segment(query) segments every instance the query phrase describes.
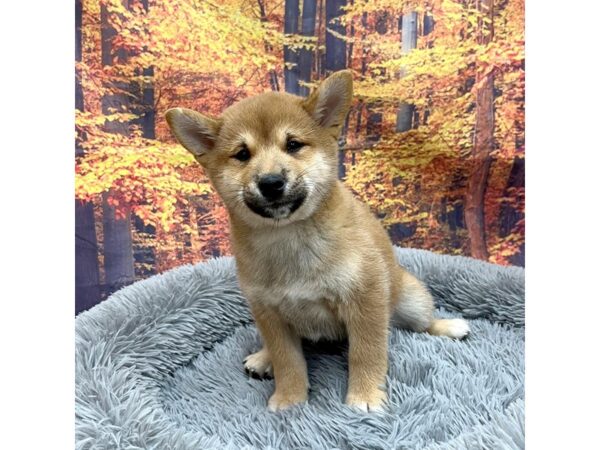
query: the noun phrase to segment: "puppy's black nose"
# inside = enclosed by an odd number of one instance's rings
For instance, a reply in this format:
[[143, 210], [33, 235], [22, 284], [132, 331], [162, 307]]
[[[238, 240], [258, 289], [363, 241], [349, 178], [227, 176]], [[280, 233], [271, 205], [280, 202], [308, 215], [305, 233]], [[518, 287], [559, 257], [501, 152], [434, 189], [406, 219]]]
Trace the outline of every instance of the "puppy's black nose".
[[281, 197], [284, 191], [286, 182], [285, 178], [279, 174], [267, 174], [262, 176], [261, 176], [258, 182], [258, 187], [262, 195], [268, 200], [272, 201], [277, 199]]

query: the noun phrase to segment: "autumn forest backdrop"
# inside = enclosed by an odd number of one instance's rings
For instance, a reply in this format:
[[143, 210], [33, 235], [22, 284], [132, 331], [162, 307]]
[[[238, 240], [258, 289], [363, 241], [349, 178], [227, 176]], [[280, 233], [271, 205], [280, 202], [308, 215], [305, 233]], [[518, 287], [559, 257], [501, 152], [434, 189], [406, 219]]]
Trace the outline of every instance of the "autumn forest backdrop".
[[199, 166], [185, 150], [176, 144], [165, 124], [164, 111], [177, 105], [216, 115], [238, 100], [270, 89], [306, 96], [311, 86], [335, 70], [350, 68], [354, 74], [356, 98], [340, 139], [339, 176], [382, 220], [395, 244], [449, 254], [467, 255], [501, 264], [524, 264], [524, 0], [219, 0], [76, 0], [76, 311], [84, 311], [124, 285], [174, 267], [230, 253], [227, 214]]

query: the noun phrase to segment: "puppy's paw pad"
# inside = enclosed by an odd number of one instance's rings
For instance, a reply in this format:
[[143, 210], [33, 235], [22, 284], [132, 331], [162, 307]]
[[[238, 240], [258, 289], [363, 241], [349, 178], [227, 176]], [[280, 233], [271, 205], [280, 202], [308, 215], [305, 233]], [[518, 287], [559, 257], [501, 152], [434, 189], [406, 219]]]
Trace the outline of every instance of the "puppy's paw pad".
[[274, 412], [284, 410], [298, 404], [305, 403], [307, 400], [307, 393], [284, 394], [280, 394], [276, 392], [269, 398], [268, 404], [268, 409]]

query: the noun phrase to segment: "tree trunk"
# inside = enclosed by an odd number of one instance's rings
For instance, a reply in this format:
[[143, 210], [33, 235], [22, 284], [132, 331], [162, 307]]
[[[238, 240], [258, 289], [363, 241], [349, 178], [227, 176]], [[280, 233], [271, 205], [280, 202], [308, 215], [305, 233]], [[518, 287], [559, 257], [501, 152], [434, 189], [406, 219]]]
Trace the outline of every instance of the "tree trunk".
[[83, 202], [76, 199], [75, 204], [75, 283], [76, 287], [75, 292], [75, 310], [76, 314], [82, 311], [86, 310], [99, 303], [101, 299], [100, 279], [99, 275], [98, 252], [98, 247], [96, 237], [94, 214], [94, 205], [90, 202]]
[[[140, 87], [139, 97], [140, 99], [140, 107], [138, 113], [140, 116], [139, 122], [141, 126], [143, 137], [149, 139], [155, 139], [155, 123], [154, 86], [153, 81], [154, 71], [154, 67], [148, 67], [143, 69], [142, 74], [149, 81], [145, 81]], [[156, 273], [156, 256], [154, 247], [151, 243], [141, 244], [137, 243], [134, 247], [134, 260], [136, 263], [136, 274], [138, 277], [145, 278]], [[138, 236], [155, 243], [156, 237], [156, 228], [152, 225], [146, 225], [139, 217], [134, 217], [134, 226]], [[142, 0], [142, 4], [146, 12], [148, 12], [149, 4], [149, 0]]]
[[425, 36], [431, 33], [433, 30], [435, 23], [434, 18], [430, 15], [426, 14], [424, 15], [423, 24], [423, 35]]
[[[98, 248], [95, 227], [94, 208], [92, 203], [75, 200], [75, 313], [88, 309], [101, 301], [98, 255]], [[82, 58], [82, 0], [75, 0], [76, 14], [76, 61], [81, 62]], [[79, 77], [76, 72], [75, 97], [75, 108], [80, 111], [84, 110], [83, 92]], [[76, 141], [75, 156], [82, 156], [84, 152], [80, 145]]]
[[[316, 0], [303, 0], [303, 6], [302, 15], [301, 36], [314, 37], [315, 33], [316, 11], [317, 4]], [[301, 49], [299, 53], [298, 63], [299, 67], [299, 79], [306, 83], [310, 83], [311, 79], [314, 50], [305, 49]], [[303, 96], [307, 96], [310, 90], [307, 86], [299, 86], [299, 94]]]
[[[355, 30], [354, 23], [354, 19], [351, 20], [350, 27], [350, 42], [348, 46], [347, 57], [347, 66], [351, 68], [353, 67], [354, 45]], [[355, 114], [357, 122], [355, 130], [355, 136], [357, 136], [360, 128], [360, 124], [362, 111], [362, 101], [359, 102], [359, 107], [355, 109]], [[344, 134], [346, 137], [344, 140], [344, 147], [347, 142], [347, 135], [349, 128], [350, 113], [345, 122], [345, 129]], [[353, 149], [351, 152], [351, 165], [354, 166], [355, 164], [355, 152]], [[354, 6], [354, 0], [349, 0], [350, 6]], [[347, 154], [346, 157], [347, 160]]]
[[317, 38], [315, 54], [315, 76], [319, 79], [323, 78], [324, 74], [324, 60], [325, 52], [321, 48], [323, 45], [323, 39], [327, 33], [325, 29], [327, 24], [324, 24], [324, 4], [326, 0], [317, 0], [317, 28], [316, 32]]
[[[417, 12], [410, 12], [407, 14], [403, 15], [401, 24], [402, 30], [402, 53], [407, 55], [411, 51], [416, 48], [417, 42]], [[415, 113], [415, 109], [414, 105], [403, 102], [399, 105], [397, 112], [396, 127], [396, 132], [405, 132], [413, 128], [413, 120]]]
[[[279, 83], [277, 75], [275, 69], [269, 69], [269, 80], [271, 87], [272, 91], [279, 91]], [[257, 0], [260, 12], [261, 22], [267, 22], [268, 20], [264, 3], [264, 0]], [[274, 49], [266, 41], [264, 45], [266, 51], [270, 52]]]
[[[486, 242], [484, 208], [485, 193], [491, 164], [491, 153], [494, 147], [493, 137], [494, 129], [494, 85], [493, 74], [488, 74], [483, 78], [478, 74], [476, 80], [477, 85], [476, 100], [476, 115], [472, 156], [472, 165], [467, 187], [467, 192], [465, 200], [465, 221], [470, 239], [471, 256], [485, 260], [489, 258]], [[491, 19], [489, 23], [479, 22], [479, 42], [484, 45], [489, 44], [493, 38], [493, 25], [491, 21], [493, 17], [493, 0], [478, 0], [477, 5], [479, 11]]]
[[126, 211], [124, 218], [116, 218], [115, 208], [109, 205], [107, 201], [109, 194], [104, 192], [102, 208], [103, 212], [104, 256], [105, 282], [107, 295], [133, 282], [135, 278], [132, 241], [131, 230], [130, 226], [131, 218], [130, 212]]
[[[331, 32], [326, 32], [325, 46], [326, 44], [325, 67], [326, 76], [336, 71], [347, 68], [346, 49], [346, 44], [345, 40], [334, 36]], [[331, 22], [343, 14], [342, 8], [346, 6], [346, 0], [326, 0], [326, 27], [339, 35], [346, 36], [345, 26], [337, 22]], [[345, 153], [341, 145], [338, 154], [338, 178], [342, 180], [345, 176]], [[344, 137], [343, 132], [339, 142], [343, 145]]]
[[[131, 230], [131, 221], [130, 212], [126, 210], [124, 218], [116, 218], [115, 209], [106, 202], [111, 193], [104, 193], [103, 198], [102, 212], [103, 211], [104, 258], [105, 284], [108, 294], [134, 281], [134, 265]], [[102, 65], [113, 65], [112, 40], [116, 34], [115, 30], [109, 25], [107, 7], [103, 5], [101, 10], [102, 38]], [[109, 114], [112, 108], [118, 110], [129, 109], [129, 100], [127, 95], [123, 93], [106, 95], [102, 100], [102, 114]], [[126, 135], [128, 134], [128, 123], [108, 122], [105, 127], [106, 131]], [[124, 63], [127, 56], [123, 50], [118, 50], [116, 54], [117, 59]], [[122, 92], [126, 92], [130, 87], [126, 84], [118, 86]], [[124, 1], [127, 7], [127, 0]]]
[[368, 147], [372, 147], [374, 145], [380, 140], [382, 131], [382, 112], [378, 109], [383, 106], [378, 102], [374, 102], [366, 105], [366, 113], [367, 117], [366, 126], [366, 143]]
[[[431, 15], [425, 14], [423, 18], [423, 28], [422, 35], [425, 36], [429, 35], [434, 29], [435, 21]], [[423, 112], [423, 125], [427, 125], [430, 114], [430, 110], [427, 106]], [[432, 48], [434, 43], [430, 40], [426, 44], [428, 48]], [[431, 98], [431, 92], [428, 92], [428, 98]]]
[[[510, 205], [505, 203], [500, 210], [500, 222], [499, 233], [500, 237], [505, 237], [512, 233], [518, 222], [524, 218], [524, 214]], [[504, 197], [510, 197], [510, 188], [525, 188], [525, 159], [521, 157], [515, 157], [504, 193]], [[525, 245], [523, 244], [520, 249], [520, 251], [509, 258], [510, 264], [521, 266], [525, 266]]]
[[[355, 32], [354, 19], [352, 19], [350, 23], [350, 41], [348, 45], [347, 58], [347, 66], [351, 68], [353, 67], [353, 62], [354, 42]], [[349, 0], [350, 7], [354, 6], [354, 0]]]
[[[346, 68], [346, 41], [335, 36], [327, 31], [325, 38], [325, 74], [329, 75], [332, 73]], [[342, 36], [346, 36], [346, 27], [337, 21], [332, 23], [332, 21], [336, 19], [342, 15], [344, 11], [342, 9], [346, 4], [346, 0], [327, 0], [325, 4], [325, 24], [330, 30]]]
[[[372, 146], [376, 141], [375, 137], [372, 134], [374, 127], [375, 118], [371, 110], [371, 104], [367, 103], [361, 106], [365, 108], [366, 119], [365, 130], [365, 145], [368, 147]], [[363, 43], [361, 55], [361, 82], [365, 78], [367, 66], [367, 61], [365, 48]], [[361, 19], [362, 30], [361, 38], [361, 42], [366, 42], [366, 32], [368, 21], [368, 17], [367, 12], [363, 12]], [[357, 127], [361, 117], [357, 122]]]
[[140, 122], [142, 129], [142, 134], [144, 138], [151, 139], [155, 139], [155, 123], [154, 86], [153, 82], [154, 72], [154, 67], [143, 68], [143, 76], [147, 78], [149, 81], [144, 83], [141, 89], [141, 112]]
[[[284, 73], [285, 91], [292, 94], [299, 95], [299, 75], [298, 58], [299, 54], [286, 45], [284, 48]], [[298, 32], [299, 6], [299, 0], [285, 0], [284, 21], [284, 34], [288, 35], [297, 34]]]
[[[143, 137], [149, 139], [155, 139], [155, 118], [154, 95], [154, 86], [151, 80], [142, 86], [141, 92], [140, 119]], [[147, 245], [138, 245], [134, 247], [134, 260], [141, 266], [137, 271], [138, 276], [144, 278], [156, 273], [156, 256], [153, 244]], [[136, 232], [155, 242], [156, 236], [156, 228], [152, 225], [146, 225], [140, 218], [134, 217], [134, 224]], [[153, 81], [154, 71], [153, 67], [143, 68], [143, 75]], [[147, 9], [148, 5], [148, 0], [143, 0], [143, 4]]]
[[[75, 16], [76, 22], [75, 27], [75, 38], [76, 62], [81, 62], [82, 60], [82, 0], [75, 0]], [[76, 70], [75, 77], [75, 108], [80, 111], [84, 110], [83, 92], [79, 75]], [[83, 154], [83, 151], [80, 147], [76, 145], [76, 155]]]
[[[327, 31], [325, 42], [326, 48], [325, 67], [326, 75], [329, 75], [333, 72], [347, 68], [346, 53], [346, 44], [345, 40], [337, 37]], [[346, 6], [346, 0], [326, 0], [326, 27], [339, 35], [346, 36], [346, 31], [345, 26], [341, 24], [337, 21], [333, 23], [331, 22], [343, 14], [342, 8]]]
[[[366, 126], [366, 142], [369, 147], [373, 146], [380, 140], [382, 132], [382, 127], [383, 115], [382, 110], [383, 106], [382, 102], [377, 101], [366, 105], [366, 113], [367, 117]], [[381, 13], [376, 13], [375, 31], [380, 35], [384, 35], [388, 31], [387, 20], [387, 15], [386, 11]], [[361, 68], [363, 75], [366, 71], [366, 55], [363, 53]], [[363, 27], [367, 28], [367, 17], [366, 13], [363, 13], [362, 20]], [[382, 70], [382, 76], [384, 73]]]

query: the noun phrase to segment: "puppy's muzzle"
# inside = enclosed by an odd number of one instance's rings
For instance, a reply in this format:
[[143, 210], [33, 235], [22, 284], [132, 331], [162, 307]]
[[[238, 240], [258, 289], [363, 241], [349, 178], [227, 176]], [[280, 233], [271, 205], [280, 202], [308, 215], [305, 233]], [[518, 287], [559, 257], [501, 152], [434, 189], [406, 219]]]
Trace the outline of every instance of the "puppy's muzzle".
[[260, 177], [256, 182], [257, 192], [247, 188], [244, 193], [244, 202], [249, 209], [255, 213], [265, 218], [280, 219], [289, 218], [303, 203], [307, 194], [306, 188], [300, 179], [291, 185], [283, 175], [277, 174], [267, 174]]

